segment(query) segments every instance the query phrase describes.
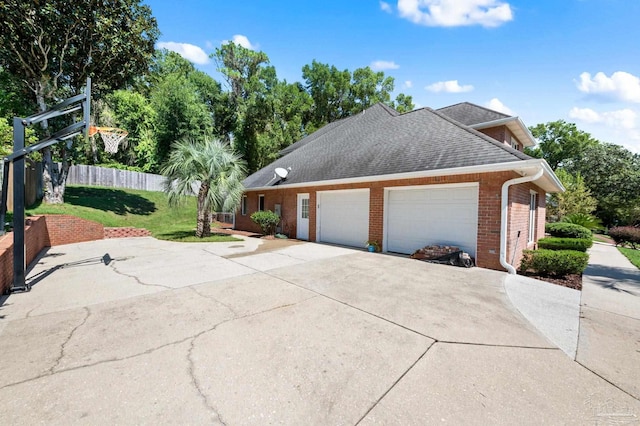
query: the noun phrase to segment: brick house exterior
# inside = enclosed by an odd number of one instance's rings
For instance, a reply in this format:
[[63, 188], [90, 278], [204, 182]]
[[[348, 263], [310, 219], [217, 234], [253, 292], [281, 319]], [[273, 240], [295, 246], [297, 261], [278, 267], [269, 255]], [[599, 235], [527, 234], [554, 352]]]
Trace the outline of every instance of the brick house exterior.
[[[534, 248], [538, 239], [544, 235], [546, 192], [562, 191], [562, 186], [544, 160], [532, 159], [518, 151], [534, 143], [533, 138], [526, 140], [504, 122], [515, 118], [466, 103], [462, 109], [472, 110], [481, 128], [483, 122], [497, 121], [499, 125], [476, 130], [439, 112], [428, 109], [421, 115], [400, 114], [378, 103], [365, 112], [371, 122], [331, 124], [284, 150], [280, 159], [248, 178], [242, 206], [236, 214], [235, 225], [237, 229], [259, 232], [259, 228], [250, 219], [251, 214], [259, 209], [281, 211], [280, 231], [292, 238], [299, 237], [299, 194], [308, 194], [308, 241], [326, 241], [319, 237], [319, 194], [359, 189], [368, 190], [368, 233], [362, 241], [349, 244], [364, 248], [365, 239], [377, 241], [386, 252], [390, 235], [390, 193], [405, 188], [427, 191], [432, 188], [448, 191], [463, 187], [478, 188], [470, 200], [478, 207], [474, 233], [476, 265], [482, 267], [504, 271], [500, 258], [501, 238], [506, 238], [506, 262], [517, 267], [525, 248]], [[535, 181], [509, 186], [506, 216], [506, 235], [502, 235], [502, 190], [505, 182], [525, 176], [531, 176], [542, 169], [542, 176]], [[418, 127], [414, 134], [424, 135], [424, 140], [414, 143], [421, 148], [403, 160], [384, 168], [385, 160], [393, 161], [401, 151], [394, 151], [394, 143], [407, 150], [413, 150], [414, 138], [407, 125]], [[434, 158], [442, 162], [443, 155], [437, 149], [454, 156], [458, 151], [464, 159], [460, 161], [448, 157], [444, 160], [449, 167], [432, 167]], [[475, 157], [458, 148], [465, 143], [476, 148], [480, 154]], [[273, 174], [275, 167], [291, 168], [285, 180]], [[408, 137], [394, 142], [394, 135], [408, 131]], [[346, 171], [357, 176], [341, 176], [339, 172], [352, 165], [354, 169]], [[324, 147], [338, 140], [338, 149]], [[436, 127], [440, 130], [435, 135], [427, 132]], [[335, 156], [329, 163], [320, 164], [328, 157]], [[393, 121], [405, 116], [405, 123]], [[379, 149], [378, 136], [385, 145]], [[414, 162], [418, 162], [403, 170], [405, 164]], [[303, 176], [294, 175], [301, 167]], [[364, 159], [360, 157], [357, 149], [362, 149]], [[422, 246], [435, 242], [425, 240]], [[346, 163], [342, 156], [351, 156]], [[395, 169], [400, 173], [387, 173]], [[343, 146], [346, 152], [338, 152]]]

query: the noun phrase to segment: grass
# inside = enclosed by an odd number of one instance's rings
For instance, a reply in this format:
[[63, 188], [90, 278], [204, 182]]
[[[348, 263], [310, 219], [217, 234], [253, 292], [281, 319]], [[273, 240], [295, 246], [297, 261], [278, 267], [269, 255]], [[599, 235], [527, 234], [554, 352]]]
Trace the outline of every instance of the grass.
[[626, 257], [630, 260], [633, 265], [640, 269], [640, 250], [638, 250], [630, 248], [618, 247], [618, 250]]
[[51, 205], [39, 203], [27, 209], [27, 215], [52, 214], [67, 214], [101, 223], [106, 227], [132, 227], [148, 229], [156, 239], [186, 242], [207, 242], [240, 241], [231, 235], [214, 234], [206, 238], [195, 238], [196, 212], [196, 199], [190, 197], [184, 204], [178, 207], [169, 207], [165, 193], [160, 192], [81, 186], [67, 186], [65, 193], [65, 203], [61, 205]]

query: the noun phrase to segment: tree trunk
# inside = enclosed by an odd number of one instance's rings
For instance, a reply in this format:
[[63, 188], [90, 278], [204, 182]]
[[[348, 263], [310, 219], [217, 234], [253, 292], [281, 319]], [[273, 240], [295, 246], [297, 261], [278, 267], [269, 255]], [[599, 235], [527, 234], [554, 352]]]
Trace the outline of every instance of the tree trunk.
[[[58, 165], [53, 162], [51, 147], [42, 148], [43, 164], [43, 202], [49, 204], [60, 204], [64, 202], [64, 195], [66, 184], [66, 179], [69, 169], [69, 165], [66, 156], [66, 151], [63, 150], [62, 170], [58, 170]], [[43, 83], [38, 83], [36, 96], [38, 105], [40, 112], [45, 112], [48, 108], [44, 99], [44, 93], [45, 87]], [[44, 119], [41, 123], [45, 136], [50, 136], [50, 132], [48, 128], [48, 121]]]
[[208, 194], [209, 189], [209, 185], [202, 182], [198, 193], [197, 208], [197, 220], [196, 237], [201, 238], [210, 236], [211, 232], [210, 209], [205, 201]]

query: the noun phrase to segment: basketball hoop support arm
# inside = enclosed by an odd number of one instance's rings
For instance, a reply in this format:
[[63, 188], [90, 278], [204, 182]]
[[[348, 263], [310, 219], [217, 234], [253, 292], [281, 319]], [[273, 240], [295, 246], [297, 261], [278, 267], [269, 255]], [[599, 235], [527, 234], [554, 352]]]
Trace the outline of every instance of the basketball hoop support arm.
[[[13, 124], [13, 132], [14, 148], [13, 153], [3, 158], [2, 204], [0, 206], [0, 235], [4, 234], [5, 218], [7, 207], [8, 171], [8, 164], [13, 162], [13, 198], [14, 202], [13, 221], [13, 285], [10, 290], [30, 290], [30, 285], [26, 284], [25, 277], [25, 173], [24, 168], [26, 155], [71, 138], [84, 132], [86, 138], [90, 122], [91, 79], [87, 78], [85, 92], [65, 100], [46, 111], [32, 115], [26, 118], [14, 117]], [[49, 119], [78, 111], [83, 109], [83, 120], [66, 127], [34, 145], [25, 147], [25, 131], [26, 127]]]

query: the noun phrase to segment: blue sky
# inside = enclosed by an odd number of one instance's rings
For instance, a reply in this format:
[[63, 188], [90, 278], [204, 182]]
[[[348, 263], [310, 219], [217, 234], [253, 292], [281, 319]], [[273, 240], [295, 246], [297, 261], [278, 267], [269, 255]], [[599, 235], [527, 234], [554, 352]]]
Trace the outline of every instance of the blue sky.
[[640, 0], [350, 0], [296, 1], [240, 0], [233, 2], [214, 0], [147, 0], [160, 27], [159, 45], [176, 51], [219, 80], [215, 63], [207, 57], [222, 43], [231, 40], [267, 54], [280, 76], [290, 82], [302, 81], [301, 68], [315, 60], [351, 70], [368, 65], [395, 78], [395, 92], [413, 95], [415, 105], [436, 108], [467, 101], [519, 116], [528, 125], [563, 119], [573, 123], [602, 141], [623, 145], [635, 152], [640, 151]]

